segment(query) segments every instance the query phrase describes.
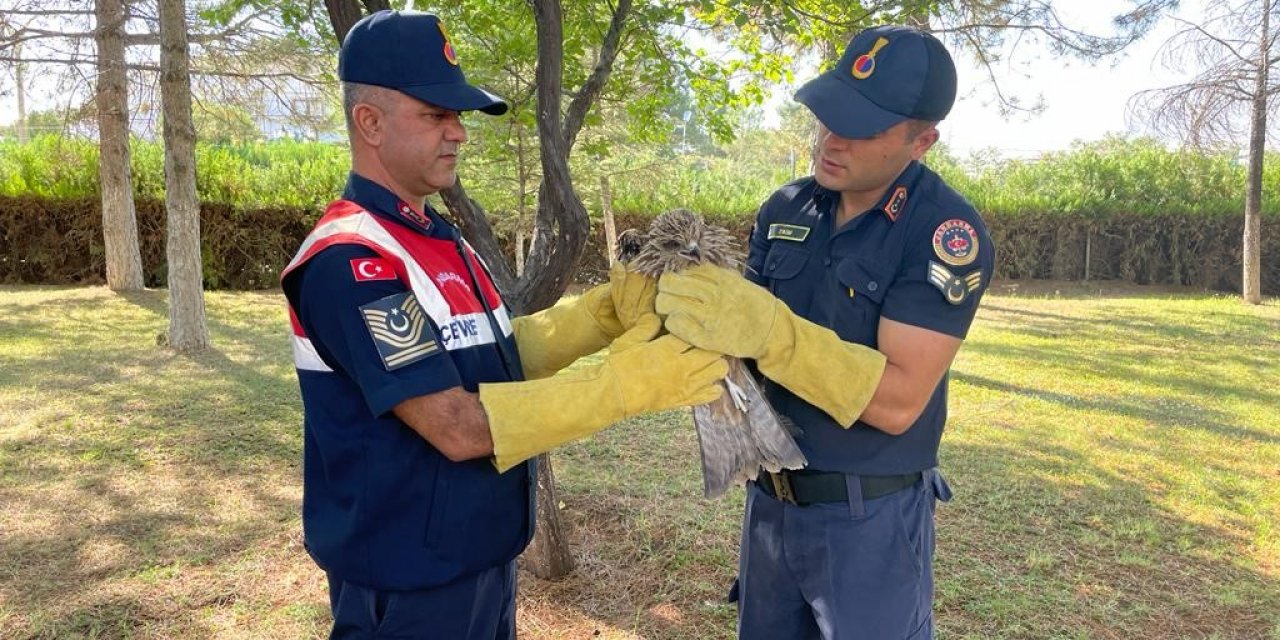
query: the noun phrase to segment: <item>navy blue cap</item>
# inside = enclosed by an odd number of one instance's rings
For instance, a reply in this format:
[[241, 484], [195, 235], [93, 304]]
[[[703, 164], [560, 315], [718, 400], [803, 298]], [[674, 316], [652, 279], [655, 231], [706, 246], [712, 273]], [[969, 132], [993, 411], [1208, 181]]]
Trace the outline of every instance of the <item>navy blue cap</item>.
[[955, 100], [957, 84], [954, 62], [940, 41], [930, 34], [913, 28], [897, 26], [881, 26], [864, 30], [851, 40], [838, 64], [801, 87], [795, 95], [796, 100], [806, 105], [829, 130], [844, 138], [869, 138], [907, 119], [940, 121], [948, 114]]
[[458, 62], [457, 56], [444, 25], [434, 15], [416, 11], [391, 11], [383, 10], [367, 16], [354, 25], [345, 38], [339, 54], [338, 76], [341, 81], [380, 86], [397, 90], [417, 99], [445, 109], [456, 111], [479, 110], [492, 115], [501, 115], [507, 111], [508, 105], [502, 98], [468, 83]]

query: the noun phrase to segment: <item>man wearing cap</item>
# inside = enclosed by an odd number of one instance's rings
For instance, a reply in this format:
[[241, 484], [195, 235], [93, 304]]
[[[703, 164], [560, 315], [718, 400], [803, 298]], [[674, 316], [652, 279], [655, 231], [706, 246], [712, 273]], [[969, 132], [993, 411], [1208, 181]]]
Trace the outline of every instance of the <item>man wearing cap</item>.
[[814, 113], [821, 126], [815, 175], [783, 186], [762, 205], [751, 236], [746, 278], [725, 269], [702, 267], [661, 277], [656, 306], [670, 332], [697, 346], [755, 360], [772, 406], [799, 426], [808, 469], [764, 475], [748, 488], [738, 578], [730, 597], [738, 601], [740, 639], [930, 639], [935, 501], [950, 499], [950, 490], [935, 466], [946, 413], [947, 371], [967, 332], [992, 273], [994, 251], [985, 227], [972, 206], [918, 161], [940, 137], [935, 125], [948, 114], [956, 95], [956, 68], [942, 44], [930, 34], [904, 27], [876, 27], [854, 37], [837, 66], [803, 86], [796, 97]]
[[[716, 398], [726, 369], [721, 356], [659, 334], [662, 325], [653, 310], [656, 282], [617, 270], [609, 283], [533, 316], [512, 319], [484, 266], [451, 225], [425, 204], [426, 196], [453, 185], [459, 148], [467, 139], [459, 112], [504, 113], [508, 106], [496, 96], [467, 83], [445, 26], [428, 13], [383, 11], [359, 21], [344, 40], [338, 63], [354, 166], [342, 198], [332, 203], [281, 276], [293, 327], [293, 351], [304, 408], [304, 542], [310, 554], [327, 573], [334, 624], [331, 638], [434, 638], [468, 640], [515, 637], [515, 559], [533, 535], [535, 481], [531, 457], [633, 414], [704, 403]], [[602, 364], [560, 372], [578, 357], [609, 346]]]

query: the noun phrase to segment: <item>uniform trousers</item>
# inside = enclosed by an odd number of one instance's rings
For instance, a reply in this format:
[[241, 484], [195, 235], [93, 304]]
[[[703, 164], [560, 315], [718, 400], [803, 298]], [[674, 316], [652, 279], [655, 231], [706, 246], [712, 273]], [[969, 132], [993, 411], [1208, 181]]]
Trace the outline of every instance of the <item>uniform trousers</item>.
[[516, 634], [515, 617], [516, 565], [513, 561], [439, 587], [415, 591], [382, 591], [354, 584], [329, 575], [330, 602], [335, 622], [329, 640], [513, 640]]
[[934, 511], [937, 500], [948, 501], [952, 493], [937, 469], [925, 471], [916, 485], [875, 499], [863, 500], [857, 476], [848, 476], [848, 501], [799, 506], [770, 497], [754, 484], [749, 485], [740, 551], [739, 576], [729, 597], [739, 606], [738, 636], [742, 640], [929, 640], [933, 637], [932, 610], [933, 583], [932, 564], [935, 542]]

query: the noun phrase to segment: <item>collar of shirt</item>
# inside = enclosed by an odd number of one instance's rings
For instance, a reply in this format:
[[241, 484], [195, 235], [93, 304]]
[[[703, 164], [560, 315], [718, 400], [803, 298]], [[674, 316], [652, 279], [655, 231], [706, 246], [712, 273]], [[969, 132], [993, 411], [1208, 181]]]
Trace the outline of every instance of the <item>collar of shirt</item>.
[[387, 188], [354, 172], [350, 172], [342, 198], [357, 203], [371, 213], [409, 227], [431, 237], [446, 238], [452, 237], [452, 225], [449, 224], [428, 206], [421, 212], [402, 200]]
[[[922, 173], [922, 165], [917, 161], [912, 161], [907, 167], [891, 184], [877, 204], [868, 211], [878, 211], [891, 222], [896, 222], [905, 211], [910, 195]], [[817, 185], [813, 196], [814, 202], [820, 212], [825, 215], [833, 214], [840, 201], [840, 193]]]

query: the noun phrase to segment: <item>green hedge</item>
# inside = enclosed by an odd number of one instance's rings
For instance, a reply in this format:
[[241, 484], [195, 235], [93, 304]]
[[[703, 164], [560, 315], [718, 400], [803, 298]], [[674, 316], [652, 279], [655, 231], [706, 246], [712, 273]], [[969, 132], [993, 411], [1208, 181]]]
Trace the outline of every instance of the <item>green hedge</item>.
[[[233, 145], [196, 145], [197, 194], [203, 202], [220, 203], [244, 209], [270, 207], [317, 208], [324, 206], [344, 185], [350, 163], [349, 154], [344, 147], [328, 144], [283, 140]], [[34, 196], [59, 199], [93, 198], [98, 192], [98, 154], [95, 142], [85, 139], [44, 135], [23, 144], [12, 141], [0, 141], [0, 196]], [[131, 144], [131, 164], [135, 196], [139, 200], [164, 200], [163, 148], [159, 143], [134, 139]]]
[[[939, 148], [926, 161], [985, 213], [996, 215], [1058, 214], [1091, 217], [1119, 214], [1221, 216], [1238, 217], [1243, 210], [1244, 169], [1232, 156], [1166, 149], [1153, 140], [1112, 138], [1034, 160], [958, 159]], [[652, 150], [638, 150], [634, 162], [645, 168], [613, 175], [611, 182], [615, 211], [651, 216], [678, 206], [720, 219], [749, 217], [772, 190], [791, 178], [790, 162], [779, 149], [757, 149], [743, 143], [719, 154], [663, 156]], [[347, 150], [339, 145], [284, 140], [219, 146], [197, 145], [198, 194], [204, 202], [227, 203], [243, 210], [270, 207], [320, 208], [343, 186], [349, 162]], [[0, 140], [0, 195], [70, 199], [94, 197], [97, 192], [97, 150], [93, 142], [84, 139], [43, 136], [24, 144]], [[495, 213], [507, 215], [514, 210], [510, 164], [469, 157], [461, 170], [473, 197]], [[134, 140], [131, 157], [137, 198], [163, 200], [163, 157], [160, 143]], [[1264, 216], [1280, 215], [1280, 155], [1268, 154], [1264, 179]], [[575, 166], [576, 186], [591, 212], [599, 211], [597, 167], [579, 157]]]
[[[1068, 216], [1097, 218], [1115, 215], [1138, 215], [1241, 216], [1244, 208], [1245, 169], [1230, 155], [1166, 149], [1155, 141], [1112, 138], [1032, 160], [1009, 160], [986, 162], [971, 158], [967, 167], [944, 155], [929, 160], [955, 189], [967, 196], [980, 211], [997, 215], [1063, 214]], [[1263, 178], [1265, 215], [1280, 215], [1280, 154], [1267, 154]]]
[[[997, 276], [1011, 279], [1042, 278], [1076, 280], [1085, 277], [1087, 254], [1091, 279], [1194, 286], [1225, 291], [1239, 291], [1241, 219], [1187, 214], [1118, 214], [1101, 217], [1052, 214], [986, 215], [998, 252]], [[99, 284], [105, 279], [100, 207], [97, 199], [0, 198], [0, 284]], [[319, 210], [283, 207], [242, 210], [225, 205], [205, 203], [201, 210], [205, 284], [210, 289], [257, 289], [277, 287], [279, 273], [319, 215]], [[137, 204], [140, 244], [147, 286], [165, 286], [165, 235], [163, 203], [143, 199]], [[595, 225], [576, 278], [581, 283], [603, 282], [607, 272], [602, 225]], [[1280, 295], [1280, 233], [1263, 233], [1263, 293]], [[647, 227], [649, 215], [622, 215], [617, 222], [618, 229]], [[725, 223], [744, 244], [752, 222], [746, 216]]]
[[[1088, 252], [1090, 278], [1191, 285], [1238, 291], [1244, 172], [1233, 157], [1169, 150], [1152, 141], [1112, 138], [1033, 161], [957, 159], [942, 151], [930, 155], [928, 162], [971, 199], [988, 220], [1000, 250], [999, 276], [1013, 278], [1082, 279]], [[201, 198], [206, 284], [212, 288], [248, 289], [275, 286], [277, 274], [326, 202], [341, 189], [349, 162], [345, 148], [328, 144], [282, 141], [224, 146], [197, 146], [198, 191]], [[45, 136], [25, 144], [0, 143], [0, 283], [100, 283], [104, 273], [97, 184], [97, 148], [88, 140]], [[748, 158], [679, 155], [651, 168], [617, 175], [612, 181], [615, 208], [624, 215], [620, 227], [645, 225], [645, 219], [676, 206], [690, 207], [732, 227], [744, 238], [758, 202], [791, 174], [789, 164], [772, 159], [777, 149]], [[160, 144], [135, 141], [132, 157], [141, 241], [148, 286], [164, 283], [163, 164]], [[1264, 179], [1263, 288], [1272, 294], [1280, 284], [1280, 254], [1275, 224], [1280, 218], [1280, 156], [1269, 155]], [[579, 278], [594, 281], [603, 275], [603, 241], [597, 228]], [[472, 196], [495, 211], [503, 210], [494, 188], [503, 181], [476, 176]], [[578, 173], [583, 198], [596, 205], [591, 180]], [[477, 172], [490, 165], [474, 163]]]
[[[105, 263], [100, 199], [60, 199], [0, 196], [0, 284], [97, 284], [105, 281]], [[260, 289], [278, 286], [279, 272], [292, 256], [320, 213], [316, 210], [282, 207], [242, 210], [224, 204], [204, 203], [201, 207], [202, 254], [205, 285], [211, 289]], [[167, 279], [165, 250], [166, 234], [163, 201], [139, 200], [136, 204], [138, 233], [146, 287], [164, 286]]]
[[[997, 275], [1002, 278], [1081, 280], [1118, 280], [1144, 284], [1188, 285], [1206, 289], [1239, 292], [1241, 287], [1243, 217], [1210, 217], [1185, 213], [1147, 214], [1115, 214], [1098, 216], [1050, 214], [990, 215], [984, 216], [997, 247]], [[1267, 295], [1280, 294], [1280, 237], [1275, 232], [1262, 234], [1262, 290]]]

